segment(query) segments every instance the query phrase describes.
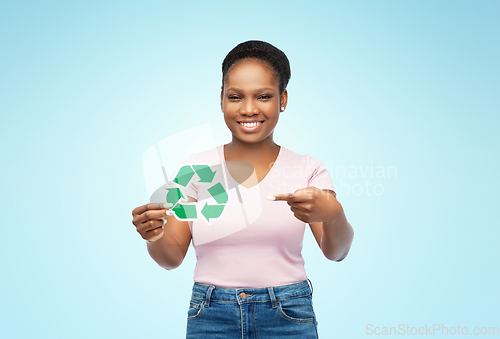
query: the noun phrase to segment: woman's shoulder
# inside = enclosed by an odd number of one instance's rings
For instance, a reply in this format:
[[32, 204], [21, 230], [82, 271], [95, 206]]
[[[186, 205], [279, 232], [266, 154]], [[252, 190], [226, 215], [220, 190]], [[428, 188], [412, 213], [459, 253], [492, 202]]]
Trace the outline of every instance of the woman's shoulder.
[[304, 154], [296, 152], [283, 146], [282, 145], [284, 152], [283, 152], [285, 160], [285, 161], [289, 163], [300, 164], [307, 166], [313, 165], [314, 164], [318, 162], [312, 155], [308, 154]]
[[208, 161], [212, 162], [220, 160], [219, 159], [219, 152], [222, 146], [223, 145], [218, 145], [220, 146], [211, 146], [210, 148], [199, 150], [193, 152], [188, 156], [189, 160], [194, 161]]

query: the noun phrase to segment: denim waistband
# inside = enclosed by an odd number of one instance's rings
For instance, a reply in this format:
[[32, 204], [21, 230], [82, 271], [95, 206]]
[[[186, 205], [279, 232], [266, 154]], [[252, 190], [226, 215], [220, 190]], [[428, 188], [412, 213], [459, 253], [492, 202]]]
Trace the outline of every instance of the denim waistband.
[[207, 285], [195, 282], [192, 291], [192, 296], [198, 299], [204, 299], [207, 307], [209, 306], [211, 300], [231, 302], [235, 302], [239, 304], [247, 302], [263, 302], [270, 301], [275, 308], [277, 300], [281, 300], [298, 297], [305, 296], [312, 294], [313, 290], [311, 281], [308, 279], [301, 282], [286, 285], [266, 287], [264, 288], [239, 288], [235, 289], [219, 287], [212, 285]]

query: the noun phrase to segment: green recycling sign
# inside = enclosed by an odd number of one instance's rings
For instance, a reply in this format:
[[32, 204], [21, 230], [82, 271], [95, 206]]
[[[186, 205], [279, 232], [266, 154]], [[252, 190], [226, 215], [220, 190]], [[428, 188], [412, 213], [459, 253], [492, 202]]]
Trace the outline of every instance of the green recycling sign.
[[[166, 202], [173, 204], [172, 210], [177, 218], [181, 220], [191, 220], [198, 219], [198, 204], [184, 204], [178, 201], [182, 199], [186, 199], [178, 186], [173, 188], [167, 188]], [[213, 183], [216, 171], [212, 171], [208, 165], [184, 165], [179, 170], [173, 181], [180, 186], [187, 187], [196, 173], [200, 180], [197, 182], [204, 183]], [[211, 219], [215, 219], [220, 217], [228, 200], [228, 195], [221, 183], [218, 182], [207, 189], [207, 190], [217, 203], [212, 205], [205, 202], [200, 212], [209, 223]]]

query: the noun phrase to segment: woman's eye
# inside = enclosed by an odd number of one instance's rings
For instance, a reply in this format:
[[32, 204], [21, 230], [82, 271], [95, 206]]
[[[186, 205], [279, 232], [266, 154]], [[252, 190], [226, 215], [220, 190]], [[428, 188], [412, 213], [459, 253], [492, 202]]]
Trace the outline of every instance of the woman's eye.
[[272, 96], [267, 95], [263, 95], [259, 98], [265, 100], [272, 98], [270, 97]]
[[231, 95], [227, 97], [231, 100], [236, 100], [240, 98], [237, 96], [235, 96]]

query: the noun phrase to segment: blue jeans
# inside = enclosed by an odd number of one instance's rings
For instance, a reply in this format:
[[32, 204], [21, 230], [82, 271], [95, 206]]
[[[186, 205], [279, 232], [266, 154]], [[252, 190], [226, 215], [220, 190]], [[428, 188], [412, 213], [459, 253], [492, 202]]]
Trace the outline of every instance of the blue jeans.
[[226, 339], [235, 338], [241, 339], [254, 338], [298, 338], [303, 339], [318, 338], [316, 316], [313, 309], [312, 298], [312, 283], [308, 279], [298, 283], [264, 288], [245, 288], [231, 289], [201, 284], [195, 282], [193, 286], [190, 304], [187, 314], [187, 338], [222, 338]]

